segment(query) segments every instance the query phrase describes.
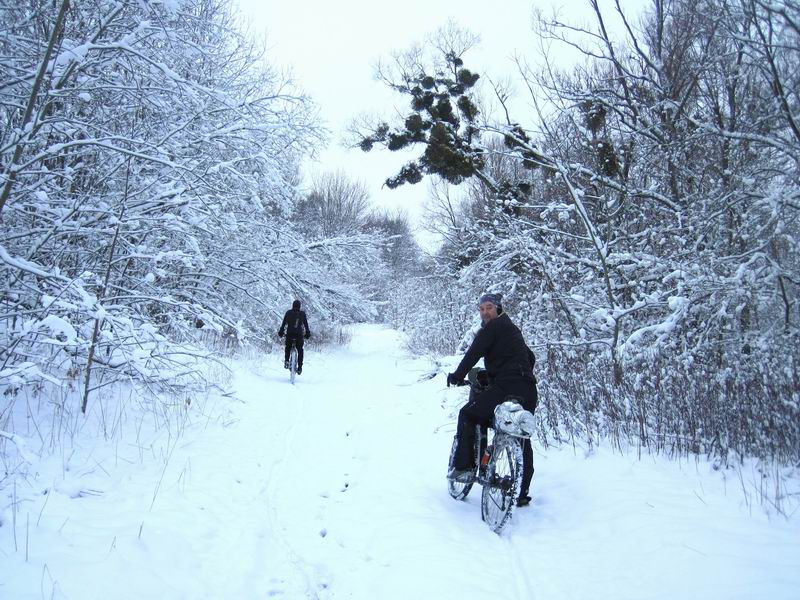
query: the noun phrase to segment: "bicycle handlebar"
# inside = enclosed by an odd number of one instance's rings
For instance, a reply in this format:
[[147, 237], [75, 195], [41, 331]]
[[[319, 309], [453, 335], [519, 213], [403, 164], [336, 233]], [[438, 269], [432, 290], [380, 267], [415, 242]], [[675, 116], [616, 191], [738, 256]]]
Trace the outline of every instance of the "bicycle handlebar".
[[447, 385], [447, 387], [473, 387], [473, 383], [471, 382], [467, 379], [464, 379], [457, 382], [451, 383], [448, 380]]
[[448, 374], [448, 381], [447, 386], [453, 385], [456, 387], [463, 387], [467, 386], [478, 390], [485, 389], [490, 383], [486, 370], [476, 367], [469, 371], [470, 372], [466, 378], [458, 382], [450, 383]]

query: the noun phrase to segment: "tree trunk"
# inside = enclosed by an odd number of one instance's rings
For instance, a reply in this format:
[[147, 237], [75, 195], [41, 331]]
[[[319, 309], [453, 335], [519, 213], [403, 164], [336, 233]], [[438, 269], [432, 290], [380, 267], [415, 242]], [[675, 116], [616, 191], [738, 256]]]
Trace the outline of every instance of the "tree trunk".
[[[97, 303], [98, 307], [104, 298], [107, 291], [111, 273], [116, 246], [118, 241], [125, 211], [129, 187], [130, 167], [130, 158], [128, 158], [124, 193], [121, 206], [117, 220], [117, 224], [112, 242], [110, 246], [108, 260], [103, 285], [98, 296]], [[84, 390], [81, 407], [81, 412], [85, 415], [88, 402], [88, 398], [90, 391], [90, 385], [92, 365], [97, 345], [97, 340], [102, 322], [102, 318], [97, 316], [94, 323], [93, 332], [87, 357], [86, 373], [84, 385]]]

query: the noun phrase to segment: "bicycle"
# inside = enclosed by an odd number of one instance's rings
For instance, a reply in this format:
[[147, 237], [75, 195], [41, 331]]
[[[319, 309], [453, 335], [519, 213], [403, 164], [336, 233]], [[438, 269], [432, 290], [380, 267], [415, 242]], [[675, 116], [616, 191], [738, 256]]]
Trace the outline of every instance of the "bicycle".
[[[481, 501], [481, 518], [498, 536], [511, 519], [521, 487], [523, 474], [523, 444], [534, 432], [534, 416], [510, 395], [506, 400], [495, 408], [492, 427], [476, 427], [475, 459], [476, 471], [473, 481], [463, 483], [448, 478], [448, 491], [455, 500], [465, 500], [475, 482], [483, 486]], [[462, 384], [471, 388], [470, 397], [488, 387], [485, 370], [472, 370], [468, 376], [469, 381]], [[453, 468], [456, 445], [454, 437], [447, 471]]]
[[289, 365], [290, 381], [292, 385], [294, 385], [297, 371], [298, 353], [296, 346], [296, 340], [292, 339], [291, 343], [291, 347], [289, 361]]

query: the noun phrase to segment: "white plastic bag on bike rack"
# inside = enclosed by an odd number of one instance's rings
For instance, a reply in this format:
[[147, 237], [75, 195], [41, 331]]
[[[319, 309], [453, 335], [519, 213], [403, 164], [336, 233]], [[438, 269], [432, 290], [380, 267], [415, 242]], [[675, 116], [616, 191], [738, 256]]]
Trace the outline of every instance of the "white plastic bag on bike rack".
[[512, 436], [528, 438], [532, 436], [535, 430], [535, 419], [533, 414], [522, 407], [518, 402], [506, 401], [495, 407], [494, 416], [495, 429]]

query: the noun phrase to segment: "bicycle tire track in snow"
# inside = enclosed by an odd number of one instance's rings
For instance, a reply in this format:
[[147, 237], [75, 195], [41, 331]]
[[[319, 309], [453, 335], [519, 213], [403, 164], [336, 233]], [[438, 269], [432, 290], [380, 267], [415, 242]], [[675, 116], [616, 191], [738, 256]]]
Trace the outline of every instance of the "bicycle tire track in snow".
[[[427, 380], [432, 362], [406, 356], [398, 333], [378, 326], [357, 326], [350, 347], [328, 352], [308, 351], [303, 373], [292, 387], [278, 353], [253, 364], [238, 363], [233, 380], [239, 400], [219, 399], [219, 410], [229, 411], [225, 419], [194, 424], [178, 441], [157, 438], [150, 447], [137, 446], [128, 454], [170, 455], [170, 462], [126, 459], [124, 446], [103, 456], [100, 446], [77, 447], [59, 466], [57, 481], [41, 483], [50, 493], [20, 490], [16, 535], [18, 547], [26, 511], [30, 524], [28, 555], [14, 549], [10, 514], [0, 515], [0, 596], [18, 599], [140, 599], [299, 598], [338, 599], [477, 598], [666, 599], [700, 597], [710, 600], [795, 598], [800, 583], [800, 520], [771, 519], [744, 503], [738, 483], [726, 490], [724, 476], [703, 462], [678, 464], [659, 457], [621, 456], [603, 448], [589, 452], [577, 447], [534, 447], [536, 466], [530, 507], [518, 509], [503, 536], [494, 535], [480, 519], [480, 485], [461, 503], [449, 498], [444, 478], [457, 414], [466, 397], [464, 389], [446, 389], [443, 374]], [[100, 490], [92, 496], [73, 493], [79, 489]], [[456, 357], [440, 367], [452, 371]]]
[[[475, 487], [465, 502], [456, 502], [448, 497], [444, 478], [456, 413], [466, 397], [463, 390], [445, 389], [443, 375], [425, 381], [430, 362], [406, 357], [396, 333], [379, 327], [356, 327], [353, 344], [344, 352], [309, 355], [306, 369], [293, 390], [279, 381], [273, 401], [291, 403], [296, 392], [305, 402], [282, 470], [287, 482], [282, 498], [274, 498], [288, 538], [323, 584], [320, 598], [425, 597], [454, 598], [513, 597], [518, 598], [660, 598], [702, 589], [705, 598], [757, 597], [768, 588], [774, 597], [790, 597], [785, 582], [765, 583], [769, 569], [752, 562], [751, 543], [759, 538], [779, 560], [777, 570], [800, 584], [790, 564], [798, 558], [797, 524], [777, 528], [759, 516], [749, 517], [736, 493], [726, 495], [717, 473], [705, 477], [687, 467], [657, 457], [640, 460], [602, 450], [583, 455], [570, 448], [535, 449], [537, 464], [532, 506], [517, 510], [507, 532], [499, 538], [480, 521], [480, 486]], [[684, 582], [662, 569], [663, 564], [690, 575]], [[738, 569], [729, 572], [723, 567], [732, 550]], [[735, 528], [741, 540], [732, 535], [716, 538], [727, 527]], [[705, 548], [707, 560], [699, 559], [695, 546]]]

